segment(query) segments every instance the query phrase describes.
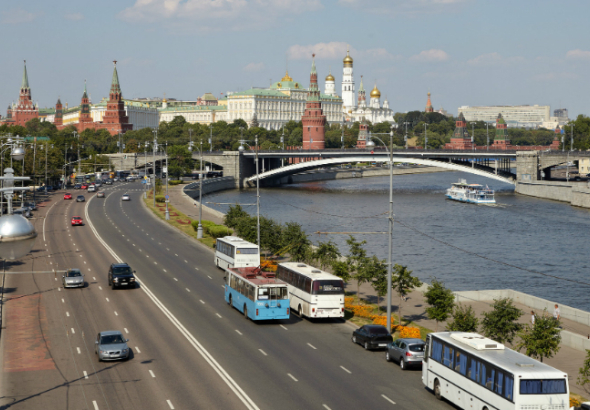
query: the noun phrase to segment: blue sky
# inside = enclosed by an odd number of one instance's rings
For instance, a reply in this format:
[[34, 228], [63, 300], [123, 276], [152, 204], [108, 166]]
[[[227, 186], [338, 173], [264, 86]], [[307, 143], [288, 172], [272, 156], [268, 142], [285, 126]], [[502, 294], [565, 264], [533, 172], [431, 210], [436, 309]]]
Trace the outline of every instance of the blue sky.
[[194, 99], [206, 92], [222, 93], [266, 85], [283, 77], [288, 60], [290, 75], [297, 81], [308, 85], [312, 51], [316, 53], [316, 62], [322, 90], [324, 78], [331, 69], [336, 79], [336, 89], [341, 90], [342, 59], [350, 45], [357, 87], [363, 74], [366, 88], [372, 88], [375, 82], [394, 111], [423, 110], [430, 89], [434, 108], [443, 107], [455, 115], [460, 105], [497, 105], [538, 104], [569, 108], [570, 116], [590, 113], [589, 87], [590, 47], [587, 20], [590, 4], [587, 0], [497, 0], [491, 1], [463, 0], [104, 0], [97, 2], [66, 0], [3, 0], [0, 12], [0, 34], [3, 58], [0, 67], [0, 110], [4, 116], [7, 104], [17, 100], [22, 74], [22, 62], [26, 59], [33, 97], [41, 107], [53, 106], [58, 98], [72, 106], [79, 103], [86, 78], [93, 103], [108, 95], [113, 60], [117, 60], [123, 94], [126, 98], [164, 96], [182, 99]]

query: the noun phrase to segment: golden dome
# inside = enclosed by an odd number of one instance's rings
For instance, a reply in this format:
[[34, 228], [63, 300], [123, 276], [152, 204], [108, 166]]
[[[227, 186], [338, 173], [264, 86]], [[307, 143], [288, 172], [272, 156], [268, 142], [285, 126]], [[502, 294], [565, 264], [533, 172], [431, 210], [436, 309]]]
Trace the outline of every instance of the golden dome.
[[288, 73], [288, 71], [287, 69], [285, 76], [280, 80], [283, 81], [288, 81], [292, 82], [293, 80], [294, 79], [290, 77]]
[[345, 67], [348, 66], [352, 66], [353, 62], [353, 60], [351, 56], [349, 55], [349, 51], [347, 47], [347, 54], [343, 61]]
[[375, 85], [374, 89], [371, 91], [370, 96], [372, 98], [379, 98], [381, 97], [381, 93], [380, 92]]
[[334, 83], [335, 79], [332, 75], [331, 73], [331, 71], [328, 76], [325, 79], [325, 81], [333, 81]]

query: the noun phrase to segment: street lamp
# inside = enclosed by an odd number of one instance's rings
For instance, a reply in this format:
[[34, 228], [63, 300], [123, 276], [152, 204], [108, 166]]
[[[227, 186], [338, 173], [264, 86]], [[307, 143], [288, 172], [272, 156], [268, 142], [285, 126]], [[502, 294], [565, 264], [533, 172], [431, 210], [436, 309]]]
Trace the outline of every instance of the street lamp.
[[212, 151], [212, 124], [210, 124], [210, 138], [209, 136], [210, 154]]
[[[77, 157], [79, 160], [80, 156], [80, 148], [79, 139], [80, 135], [75, 131], [71, 132], [73, 133], [74, 138], [78, 139], [77, 150]], [[79, 162], [78, 165], [78, 175], [82, 174], [81, 173], [81, 162]]]
[[167, 140], [165, 143], [165, 155], [166, 173], [165, 178], [166, 184], [166, 188], [165, 193], [166, 191], [165, 203], [166, 207], [165, 214], [165, 219], [168, 220], [170, 219], [169, 211], [169, 207], [168, 202], [169, 204], [168, 189], [168, 173], [169, 175], [168, 166], [167, 145]]
[[[393, 210], [393, 125], [390, 134], [390, 147], [388, 151], [390, 162], [390, 176], [389, 199], [389, 238], [388, 261], [387, 288], [387, 324], [388, 332], [391, 333], [391, 317], [392, 291], [392, 270], [393, 266], [392, 255], [393, 238], [392, 240], [394, 219]], [[374, 138], [381, 142], [387, 150], [387, 145], [379, 138], [373, 134], [369, 133], [369, 140], [366, 145], [371, 148], [375, 146], [374, 142], [370, 140], [372, 138]], [[389, 135], [386, 133], [380, 133], [383, 135]], [[400, 326], [401, 324], [401, 316], [400, 318]]]
[[[256, 174], [256, 185], [257, 193], [256, 195], [257, 199], [256, 203], [257, 207], [257, 244], [260, 252], [260, 204], [259, 181], [259, 175], [258, 152], [258, 137], [256, 134], [255, 139], [255, 145], [256, 153], [255, 151]], [[238, 149], [241, 154], [245, 149], [243, 145], [244, 144], [248, 145], [248, 147], [252, 148], [245, 140], [241, 140], [240, 143], [241, 144]]]
[[154, 209], [156, 206], [156, 161], [157, 141], [157, 129], [152, 130], [152, 131], [154, 135], [153, 156], [153, 179], [154, 183], [153, 190], [153, 203]]
[[427, 134], [427, 127], [428, 123], [424, 123], [425, 131], [425, 150], [427, 150], [428, 139]]
[[571, 131], [571, 140], [570, 151], [573, 151], [573, 135], [574, 123], [572, 123], [571, 125], [570, 123]]
[[197, 231], [197, 239], [203, 239], [202, 214], [202, 194], [203, 172], [203, 142], [204, 141], [200, 140], [200, 167], [199, 180], [200, 184], [199, 187], [199, 221]]
[[487, 140], [486, 145], [486, 150], [489, 151], [489, 122], [486, 121], [486, 136]]
[[344, 117], [343, 117], [341, 129], [341, 149], [344, 150], [344, 126], [345, 122], [344, 121]]
[[474, 122], [469, 123], [472, 125], [472, 129], [471, 142], [473, 152], [475, 150], [474, 139], [474, 126], [476, 123]]
[[408, 125], [412, 123], [410, 122], [404, 122], [405, 128], [406, 129], [404, 137], [405, 147], [406, 151], [408, 148]]

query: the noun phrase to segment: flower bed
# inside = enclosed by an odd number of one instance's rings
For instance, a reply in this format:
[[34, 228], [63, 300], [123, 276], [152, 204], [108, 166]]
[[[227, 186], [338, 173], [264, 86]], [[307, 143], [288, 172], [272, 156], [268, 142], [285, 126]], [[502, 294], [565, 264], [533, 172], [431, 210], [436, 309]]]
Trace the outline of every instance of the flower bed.
[[[354, 316], [370, 319], [375, 324], [387, 327], [387, 317], [379, 314], [374, 314], [374, 308], [369, 305], [354, 304], [354, 297], [345, 297], [345, 309], [353, 313]], [[400, 338], [420, 338], [421, 336], [419, 328], [406, 326], [396, 325], [395, 317], [391, 316], [391, 332], [399, 331]]]

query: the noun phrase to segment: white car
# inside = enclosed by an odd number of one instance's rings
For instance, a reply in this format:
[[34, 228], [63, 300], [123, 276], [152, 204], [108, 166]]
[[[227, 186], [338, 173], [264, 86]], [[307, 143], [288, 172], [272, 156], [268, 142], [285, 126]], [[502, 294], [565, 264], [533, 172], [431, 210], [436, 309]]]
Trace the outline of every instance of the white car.
[[95, 185], [89, 185], [87, 191], [90, 192], [95, 192], [96, 190], [96, 189]]
[[69, 269], [62, 277], [63, 288], [74, 287], [84, 287], [84, 276], [79, 269]]
[[125, 193], [122, 197], [122, 201], [130, 201], [131, 199], [129, 195], [130, 194]]

